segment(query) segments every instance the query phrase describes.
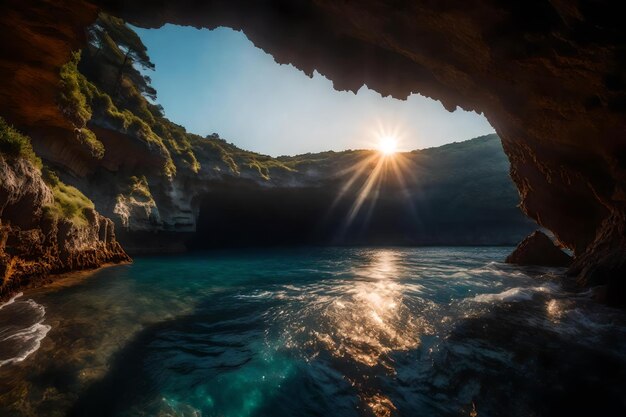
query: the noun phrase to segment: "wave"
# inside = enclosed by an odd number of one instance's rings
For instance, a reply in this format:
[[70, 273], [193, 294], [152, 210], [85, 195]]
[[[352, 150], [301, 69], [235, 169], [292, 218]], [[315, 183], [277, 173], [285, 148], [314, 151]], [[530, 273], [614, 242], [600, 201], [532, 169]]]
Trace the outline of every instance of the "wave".
[[275, 294], [269, 291], [255, 291], [254, 293], [250, 294], [241, 294], [235, 295], [235, 298], [240, 299], [263, 299], [272, 298]]
[[21, 362], [40, 348], [41, 342], [45, 337], [51, 328], [51, 326], [37, 323], [28, 328], [4, 339], [2, 341], [10, 340], [11, 339], [20, 341], [24, 343], [24, 348], [15, 356], [8, 359], [0, 360], [0, 367], [8, 364]]
[[1, 310], [5, 307], [10, 305], [14, 303], [16, 299], [20, 298], [23, 294], [24, 293], [20, 292], [19, 293], [15, 295], [10, 299], [6, 302], [1, 305], [0, 306], [0, 310]]
[[521, 287], [515, 287], [499, 293], [491, 294], [481, 294], [473, 297], [473, 301], [484, 303], [493, 302], [509, 302], [528, 301], [532, 299], [534, 294], [539, 293], [553, 293], [559, 288], [554, 284], [548, 284], [537, 287], [529, 287], [525, 288]]
[[0, 306], [0, 310], [3, 310], [0, 319], [0, 367], [7, 365], [21, 362], [39, 349], [42, 341], [51, 329], [51, 325], [43, 324], [45, 317], [45, 308], [31, 299], [25, 300], [18, 300], [23, 294], [19, 293], [7, 302]]

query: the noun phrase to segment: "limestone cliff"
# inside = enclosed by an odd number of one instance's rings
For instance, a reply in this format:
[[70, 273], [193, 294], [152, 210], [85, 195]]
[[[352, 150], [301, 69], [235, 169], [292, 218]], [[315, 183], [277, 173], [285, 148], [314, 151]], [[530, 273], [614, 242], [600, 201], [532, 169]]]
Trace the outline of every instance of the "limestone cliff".
[[45, 182], [39, 167], [25, 156], [7, 154], [3, 141], [0, 156], [0, 300], [23, 288], [50, 280], [52, 274], [98, 267], [106, 263], [128, 261], [130, 260], [116, 240], [112, 221], [102, 216], [91, 206], [79, 207], [80, 212], [76, 212], [71, 215], [67, 214], [68, 209], [75, 207], [69, 199], [74, 190], [61, 183], [51, 184]]

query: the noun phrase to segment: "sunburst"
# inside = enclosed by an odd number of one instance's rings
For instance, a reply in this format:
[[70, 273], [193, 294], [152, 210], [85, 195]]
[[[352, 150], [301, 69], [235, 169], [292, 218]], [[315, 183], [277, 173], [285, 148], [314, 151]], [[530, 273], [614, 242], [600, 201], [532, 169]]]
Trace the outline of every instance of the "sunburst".
[[395, 154], [397, 150], [398, 144], [398, 139], [393, 136], [383, 136], [379, 138], [378, 149], [382, 155], [386, 156], [390, 156]]
[[343, 228], [340, 234], [343, 236], [358, 215], [368, 205], [366, 222], [372, 212], [379, 194], [381, 187], [388, 183], [385, 179], [388, 175], [393, 176], [394, 181], [400, 188], [412, 212], [416, 216], [408, 187], [407, 176], [415, 180], [413, 171], [414, 167], [408, 155], [399, 151], [400, 136], [397, 129], [387, 131], [380, 129], [375, 133], [378, 141], [375, 152], [368, 154], [340, 174], [347, 177], [339, 191], [331, 210], [347, 195], [354, 195], [349, 191], [359, 187], [354, 196], [354, 200], [347, 213]]

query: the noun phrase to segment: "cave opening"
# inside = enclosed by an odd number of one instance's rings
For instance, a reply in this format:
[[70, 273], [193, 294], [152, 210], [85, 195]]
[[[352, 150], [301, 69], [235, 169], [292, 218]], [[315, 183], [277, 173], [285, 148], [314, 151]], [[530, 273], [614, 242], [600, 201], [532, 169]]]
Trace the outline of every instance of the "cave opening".
[[[375, 93], [365, 85], [353, 92], [335, 90], [332, 83], [317, 71], [307, 75], [292, 66], [277, 64], [272, 56], [255, 47], [243, 33], [222, 27], [211, 31], [168, 25], [158, 29], [132, 28], [146, 45], [144, 64], [134, 65], [150, 110], [158, 101], [162, 113], [220, 146], [219, 162], [213, 156], [194, 151], [202, 170], [213, 165], [214, 174], [199, 188], [183, 185], [192, 197], [185, 205], [175, 201], [157, 204], [158, 214], [142, 220], [130, 217], [119, 237], [135, 250], [135, 243], [144, 238], [132, 239], [132, 232], [146, 232], [146, 224], [162, 223], [163, 232], [180, 231], [196, 233], [185, 244], [192, 249], [226, 246], [313, 245], [513, 245], [533, 228], [516, 207], [518, 198], [508, 174], [508, 164], [497, 136], [484, 116], [459, 109], [451, 113], [439, 102], [413, 93], [404, 101]], [[102, 45], [94, 40], [78, 66], [110, 89], [117, 80], [102, 73]], [[158, 203], [172, 193], [157, 178], [146, 176], [145, 186]], [[100, 125], [93, 129], [108, 141]], [[226, 173], [220, 164], [229, 161]], [[171, 241], [171, 236], [164, 232], [165, 240]]]
[[289, 64], [278, 64], [273, 56], [254, 45], [243, 32], [222, 26], [212, 30], [166, 25], [157, 29], [133, 28], [146, 46], [146, 54], [154, 65], [143, 67], [142, 73], [150, 77], [149, 82], [154, 89], [156, 101], [162, 106], [167, 117], [194, 133], [203, 136], [216, 134], [245, 150], [273, 156], [377, 148], [382, 138], [392, 138], [397, 141], [397, 151], [408, 151], [433, 147], [494, 133], [494, 129], [484, 115], [456, 107], [449, 111], [438, 101], [421, 95], [416, 91], [402, 100], [376, 92], [365, 83], [350, 91], [339, 90], [324, 74], [317, 71], [306, 73]]
[[[2, 15], [4, 46], [0, 70], [7, 81], [1, 87], [3, 117], [30, 136], [36, 152], [68, 182], [87, 194], [102, 214], [115, 220], [119, 230], [150, 232], [175, 231], [180, 224], [186, 232], [195, 225], [189, 202], [172, 201], [170, 176], [177, 175], [176, 183], [189, 183], [180, 172], [201, 170], [193, 147], [167, 136], [177, 129], [170, 123], [153, 137], [141, 122], [112, 124], [97, 115], [59, 106], [59, 80], [73, 51], [89, 52], [88, 34], [101, 11], [119, 17], [140, 28], [167, 28], [168, 23], [197, 28], [231, 27], [247, 34], [251, 41], [281, 64], [290, 64], [309, 75], [324, 74], [338, 90], [357, 92], [364, 85], [382, 94], [404, 99], [416, 90], [441, 101], [449, 111], [459, 106], [488, 114], [500, 134], [506, 155], [511, 159], [511, 175], [520, 192], [522, 211], [553, 233], [560, 244], [574, 250], [578, 260], [574, 274], [593, 275], [583, 264], [622, 265], [620, 251], [605, 248], [623, 247], [623, 123], [623, 69], [621, 28], [616, 8], [607, 4], [600, 13], [586, 4], [567, 6], [543, 2], [523, 5], [482, 2], [472, 12], [453, 3], [439, 6], [426, 2], [403, 6], [399, 14], [396, 1], [380, 3], [380, 10], [348, 4], [336, 6], [329, 2], [288, 2], [280, 1], [258, 4], [246, 2], [184, 2], [168, 5], [144, 2], [101, 1], [38, 6], [30, 2], [7, 2], [10, 12]], [[111, 91], [117, 109], [147, 116], [149, 128], [155, 127], [145, 108], [162, 123], [158, 109], [149, 106], [134, 108], [131, 101], [120, 103], [115, 90]], [[143, 208], [116, 205], [118, 200], [127, 203], [136, 190], [144, 188], [143, 176], [150, 186], [151, 196], [144, 192]], [[125, 53], [113, 53], [119, 64], [125, 60]], [[80, 91], [83, 96], [93, 101], [89, 91]], [[451, 22], [463, 30], [449, 30]], [[183, 51], [188, 45], [184, 42], [177, 45]], [[134, 78], [128, 72], [121, 78]]]
[[[0, 367], [13, 389], [0, 394], [0, 414], [141, 415], [377, 415], [622, 415], [626, 375], [626, 318], [622, 311], [597, 304], [626, 305], [626, 105], [626, 38], [619, 8], [606, 1], [426, 1], [234, 0], [161, 2], [116, 0], [6, 1], [0, 7], [0, 247]], [[117, 265], [65, 280], [64, 273], [112, 264]]]

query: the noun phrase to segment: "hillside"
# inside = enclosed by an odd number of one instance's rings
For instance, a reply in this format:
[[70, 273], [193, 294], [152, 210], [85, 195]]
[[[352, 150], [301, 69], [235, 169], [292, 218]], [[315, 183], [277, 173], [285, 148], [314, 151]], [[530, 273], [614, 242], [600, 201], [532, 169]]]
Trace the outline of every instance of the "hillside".
[[[272, 187], [255, 187], [245, 184], [216, 187], [201, 200], [198, 224], [199, 233], [193, 243], [198, 247], [234, 245], [280, 244], [401, 245], [513, 245], [536, 227], [517, 208], [519, 196], [508, 174], [509, 165], [497, 135], [489, 135], [470, 140], [429, 149], [399, 154], [385, 161], [374, 151], [327, 152], [277, 158], [294, 171]], [[379, 175], [374, 174], [380, 162]]]
[[[47, 170], [84, 193], [100, 213], [114, 221], [120, 242], [132, 252], [184, 250], [187, 242], [200, 230], [193, 240], [196, 246], [265, 243], [259, 236], [270, 234], [278, 244], [297, 238], [282, 238], [279, 229], [303, 233], [298, 243], [407, 244], [514, 244], [533, 228], [516, 207], [519, 199], [508, 174], [508, 163], [498, 138], [494, 135], [436, 148], [402, 154], [395, 158], [402, 166], [401, 179], [397, 179], [390, 164], [377, 181], [377, 196], [359, 192], [376, 166], [378, 153], [370, 151], [329, 152], [275, 158], [243, 150], [216, 135], [201, 137], [168, 120], [156, 102], [157, 94], [146, 74], [154, 67], [140, 38], [124, 21], [102, 13], [88, 32], [88, 47], [74, 54], [61, 70], [57, 94], [59, 117], [54, 118], [55, 127], [41, 125], [41, 131], [29, 131], [35, 152], [43, 159]], [[303, 213], [301, 218], [295, 218], [298, 209]]]

